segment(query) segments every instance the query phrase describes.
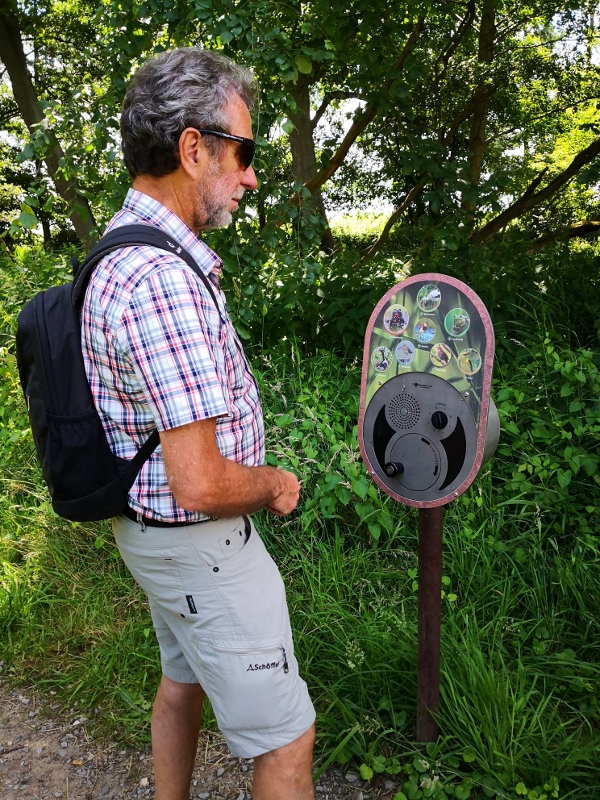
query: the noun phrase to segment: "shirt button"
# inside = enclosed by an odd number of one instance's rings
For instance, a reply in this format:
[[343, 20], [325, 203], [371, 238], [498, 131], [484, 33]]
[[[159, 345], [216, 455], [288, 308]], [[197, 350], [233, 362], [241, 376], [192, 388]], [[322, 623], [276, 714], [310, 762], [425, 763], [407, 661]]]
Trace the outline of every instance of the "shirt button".
[[217, 567], [213, 567], [213, 572], [215, 572], [215, 573], [219, 571], [219, 568]]

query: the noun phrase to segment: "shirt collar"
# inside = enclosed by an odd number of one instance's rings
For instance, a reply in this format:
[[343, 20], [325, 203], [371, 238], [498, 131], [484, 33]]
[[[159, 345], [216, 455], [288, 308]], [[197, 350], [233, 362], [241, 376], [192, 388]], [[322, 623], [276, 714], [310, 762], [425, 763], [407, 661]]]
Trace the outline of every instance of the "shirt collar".
[[216, 267], [220, 273], [222, 262], [218, 255], [196, 236], [190, 228], [175, 214], [159, 202], [145, 194], [130, 188], [123, 203], [122, 210], [134, 215], [165, 232], [177, 240], [182, 247], [189, 252], [205, 274], [207, 274]]

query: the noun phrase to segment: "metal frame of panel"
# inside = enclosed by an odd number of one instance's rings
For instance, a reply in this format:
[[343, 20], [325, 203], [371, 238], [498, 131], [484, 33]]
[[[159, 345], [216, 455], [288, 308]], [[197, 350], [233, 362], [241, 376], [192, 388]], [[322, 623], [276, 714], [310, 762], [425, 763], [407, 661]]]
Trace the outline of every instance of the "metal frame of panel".
[[[389, 290], [379, 302], [371, 315], [365, 336], [359, 419], [359, 441], [362, 457], [373, 479], [381, 489], [401, 503], [420, 508], [432, 508], [444, 505], [462, 494], [474, 480], [481, 466], [484, 455], [494, 352], [494, 331], [486, 308], [473, 290], [461, 281], [441, 274], [425, 273], [404, 280]], [[477, 431], [477, 437], [473, 465], [460, 470], [460, 483], [448, 485], [439, 497], [422, 499], [404, 496], [379, 477], [377, 471], [381, 464], [374, 463], [373, 448], [369, 432], [365, 440], [365, 418], [372, 428], [372, 414], [367, 413], [378, 392], [390, 381], [399, 386], [402, 377], [415, 381], [417, 375], [444, 379], [459, 393], [471, 410]], [[396, 421], [399, 413], [410, 413], [410, 409], [396, 411]], [[391, 385], [388, 394], [394, 394]]]

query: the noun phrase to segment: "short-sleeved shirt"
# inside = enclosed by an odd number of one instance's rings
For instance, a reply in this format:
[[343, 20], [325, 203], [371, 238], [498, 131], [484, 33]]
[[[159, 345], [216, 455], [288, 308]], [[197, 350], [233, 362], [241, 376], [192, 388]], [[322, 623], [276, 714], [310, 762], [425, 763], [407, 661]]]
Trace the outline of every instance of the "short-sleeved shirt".
[[[218, 309], [200, 278], [185, 262], [170, 253], [151, 246], [135, 246], [111, 252], [94, 270], [82, 309], [82, 345], [88, 380], [113, 454], [130, 460], [154, 429], [167, 430], [204, 419], [216, 418], [216, 441], [222, 456], [248, 466], [262, 465], [264, 458], [264, 427], [258, 389], [227, 311], [224, 295], [215, 287]], [[127, 224], [148, 224], [164, 230], [190, 253], [204, 274], [217, 283], [222, 261], [173, 213], [154, 199], [130, 189], [122, 208], [110, 222], [107, 230]], [[186, 511], [177, 505], [167, 483], [160, 445], [143, 467], [130, 492], [129, 503], [134, 510], [161, 521], [185, 522], [204, 519], [204, 515]]]

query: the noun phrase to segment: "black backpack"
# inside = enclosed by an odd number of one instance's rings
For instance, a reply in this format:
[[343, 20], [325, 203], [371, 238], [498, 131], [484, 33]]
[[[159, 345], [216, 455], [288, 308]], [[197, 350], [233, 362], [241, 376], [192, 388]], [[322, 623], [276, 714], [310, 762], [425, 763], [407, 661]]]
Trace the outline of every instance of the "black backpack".
[[153, 432], [131, 461], [115, 456], [110, 449], [87, 379], [81, 347], [80, 313], [89, 279], [97, 263], [110, 252], [127, 246], [148, 245], [174, 253], [188, 264], [204, 283], [216, 305], [217, 301], [210, 283], [189, 253], [164, 232], [148, 225], [129, 225], [114, 229], [100, 240], [81, 265], [73, 258], [74, 281], [39, 293], [19, 313], [16, 341], [16, 355], [21, 385], [26, 399], [34, 439], [44, 478], [48, 486], [54, 512], [71, 521], [89, 521], [107, 519], [122, 513], [128, 503], [128, 493], [142, 466], [160, 443], [158, 431]]

